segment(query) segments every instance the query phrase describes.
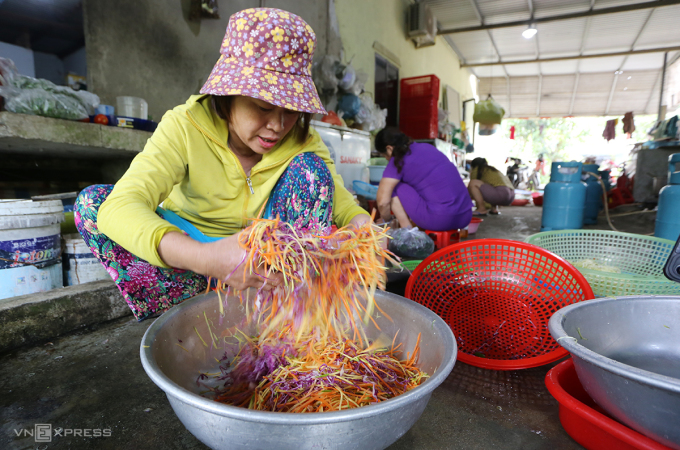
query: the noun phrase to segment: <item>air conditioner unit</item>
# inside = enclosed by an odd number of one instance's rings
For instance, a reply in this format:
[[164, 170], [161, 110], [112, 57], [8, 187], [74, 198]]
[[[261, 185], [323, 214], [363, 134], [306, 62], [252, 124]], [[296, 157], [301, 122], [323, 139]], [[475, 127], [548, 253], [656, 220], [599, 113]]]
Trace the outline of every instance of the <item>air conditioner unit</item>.
[[437, 28], [436, 21], [428, 5], [422, 2], [419, 2], [409, 5], [408, 14], [408, 37], [412, 39], [415, 44], [416, 48], [435, 45], [435, 40], [437, 33]]

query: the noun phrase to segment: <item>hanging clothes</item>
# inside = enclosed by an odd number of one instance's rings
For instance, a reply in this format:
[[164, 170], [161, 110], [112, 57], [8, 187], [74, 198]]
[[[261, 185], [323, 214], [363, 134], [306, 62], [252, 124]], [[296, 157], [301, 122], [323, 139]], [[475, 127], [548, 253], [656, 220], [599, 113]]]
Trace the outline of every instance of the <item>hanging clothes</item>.
[[636, 128], [634, 123], [633, 112], [627, 112], [622, 120], [623, 124], [623, 132], [626, 134], [628, 139], [630, 139], [632, 135]]
[[612, 120], [608, 120], [606, 123], [605, 129], [604, 130], [602, 136], [608, 141], [615, 139], [615, 128], [618, 121], [618, 119], [614, 119]]

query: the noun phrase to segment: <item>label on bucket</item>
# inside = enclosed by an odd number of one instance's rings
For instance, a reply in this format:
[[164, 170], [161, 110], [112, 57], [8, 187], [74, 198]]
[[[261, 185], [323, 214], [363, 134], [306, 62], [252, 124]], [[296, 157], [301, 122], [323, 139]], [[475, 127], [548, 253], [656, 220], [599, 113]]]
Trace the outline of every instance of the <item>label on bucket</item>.
[[69, 285], [74, 285], [101, 280], [110, 279], [109, 275], [106, 269], [92, 253], [80, 253], [76, 254], [63, 254], [64, 281]]
[[42, 236], [33, 238], [16, 240], [0, 241], [0, 269], [4, 269], [25, 266], [29, 263], [40, 268], [56, 263], [60, 255], [60, 235], [56, 235]]

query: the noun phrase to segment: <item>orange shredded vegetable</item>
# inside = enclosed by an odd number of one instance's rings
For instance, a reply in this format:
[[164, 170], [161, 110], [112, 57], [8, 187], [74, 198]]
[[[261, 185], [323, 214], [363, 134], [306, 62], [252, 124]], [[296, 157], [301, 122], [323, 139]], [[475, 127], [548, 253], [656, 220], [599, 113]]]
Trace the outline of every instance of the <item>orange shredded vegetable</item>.
[[[266, 325], [260, 336], [261, 341], [274, 331], [289, 326], [298, 337], [315, 329], [325, 340], [329, 335], [344, 336], [350, 330], [354, 339], [365, 340], [361, 322], [368, 323], [375, 308], [374, 293], [377, 288], [384, 288], [385, 271], [384, 260], [390, 260], [396, 264], [395, 256], [381, 246], [381, 240], [388, 238], [386, 232], [369, 223], [357, 228], [351, 225], [325, 236], [297, 230], [289, 224], [278, 219], [253, 219], [251, 225], [240, 234], [240, 245], [248, 251], [244, 263], [248, 273], [262, 272], [266, 282], [273, 273], [282, 273], [284, 284], [270, 291], [259, 290], [253, 302], [246, 298], [247, 309], [250, 313], [250, 320]], [[230, 294], [228, 285], [221, 281], [216, 288], [218, 294]], [[242, 302], [245, 296], [241, 293]]]

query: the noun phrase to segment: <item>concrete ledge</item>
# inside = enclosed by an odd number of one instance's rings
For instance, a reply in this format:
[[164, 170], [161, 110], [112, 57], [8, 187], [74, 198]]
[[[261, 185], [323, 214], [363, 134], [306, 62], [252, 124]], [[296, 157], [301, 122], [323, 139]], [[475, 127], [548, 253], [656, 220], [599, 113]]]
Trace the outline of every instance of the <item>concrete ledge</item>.
[[131, 311], [112, 280], [105, 280], [57, 289], [51, 291], [15, 297], [10, 299], [0, 300], [0, 353], [22, 346], [58, 336], [83, 327], [131, 315]]
[[39, 155], [65, 156], [83, 158], [132, 158], [142, 151], [148, 139], [153, 133], [132, 129], [108, 126], [37, 116], [7, 112], [0, 112], [0, 152]]

